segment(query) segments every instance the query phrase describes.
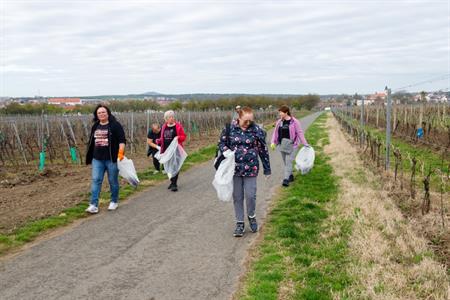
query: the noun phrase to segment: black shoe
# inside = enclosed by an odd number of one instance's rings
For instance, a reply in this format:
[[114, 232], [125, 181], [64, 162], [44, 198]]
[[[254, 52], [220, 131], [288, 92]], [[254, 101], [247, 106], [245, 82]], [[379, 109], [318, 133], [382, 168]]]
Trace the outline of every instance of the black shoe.
[[258, 230], [258, 225], [255, 217], [252, 218], [248, 217], [250, 228], [253, 233], [257, 232]]
[[293, 182], [294, 180], [294, 176], [291, 174], [289, 177], [289, 182]]
[[287, 187], [289, 186], [289, 180], [288, 179], [284, 179], [282, 183], [282, 186]]
[[173, 182], [172, 184], [171, 182], [167, 189], [171, 190], [173, 186]]
[[175, 184], [173, 184], [171, 188], [171, 191], [174, 192], [178, 191], [177, 185]]
[[233, 237], [242, 237], [244, 234], [245, 230], [245, 226], [243, 222], [237, 222], [236, 227], [236, 228], [233, 235], [235, 236]]

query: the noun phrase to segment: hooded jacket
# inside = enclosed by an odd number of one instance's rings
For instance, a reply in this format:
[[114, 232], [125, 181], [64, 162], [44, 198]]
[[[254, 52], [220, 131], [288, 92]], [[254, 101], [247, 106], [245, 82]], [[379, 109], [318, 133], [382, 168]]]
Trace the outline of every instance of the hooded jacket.
[[[299, 121], [295, 118], [291, 116], [289, 127], [290, 140], [292, 140], [294, 148], [298, 148], [298, 147], [300, 143], [306, 146], [308, 145], [308, 144], [304, 136], [304, 134]], [[275, 144], [279, 144], [279, 129], [281, 125], [282, 121], [280, 118], [276, 123], [275, 129], [274, 129], [271, 141], [271, 143]]]
[[[117, 161], [119, 148], [119, 144], [124, 143], [125, 145], [126, 141], [125, 134], [122, 126], [119, 122], [110, 120], [108, 124], [109, 147], [110, 155], [112, 162], [116, 163]], [[92, 127], [91, 130], [89, 142], [86, 155], [86, 164], [88, 165], [92, 163], [94, 150], [94, 133], [100, 123], [98, 120]]]
[[[184, 142], [186, 138], [186, 135], [182, 126], [179, 122], [176, 122], [175, 125], [176, 133], [178, 138], [178, 142], [182, 147]], [[167, 127], [167, 123], [166, 123], [162, 126], [160, 134], [160, 138], [156, 140], [156, 144], [160, 145], [161, 149], [160, 150], [161, 155], [166, 150], [169, 145], [165, 145], [164, 142], [164, 132], [168, 126]]]
[[[259, 163], [258, 156], [260, 157], [263, 167], [265, 175], [270, 175], [271, 173], [268, 148], [265, 139], [265, 133], [258, 125], [254, 124], [250, 126], [244, 131], [239, 125], [234, 123], [230, 124], [229, 141], [230, 150], [235, 151], [235, 176], [246, 177], [254, 177], [258, 175], [259, 169]], [[227, 145], [226, 129], [224, 129], [220, 137], [219, 144], [219, 148], [222, 153], [229, 149]]]

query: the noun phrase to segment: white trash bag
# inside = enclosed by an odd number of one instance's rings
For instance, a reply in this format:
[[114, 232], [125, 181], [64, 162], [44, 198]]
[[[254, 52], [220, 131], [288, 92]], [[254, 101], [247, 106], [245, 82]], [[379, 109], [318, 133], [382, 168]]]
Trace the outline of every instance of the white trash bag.
[[187, 156], [188, 156], [182, 146], [178, 144], [178, 137], [175, 137], [167, 149], [163, 153], [159, 155], [159, 162], [164, 165], [164, 169], [167, 173], [169, 179], [175, 176], [180, 170]]
[[217, 197], [218, 195], [219, 200], [223, 201], [228, 202], [232, 200], [233, 190], [233, 180], [235, 169], [235, 151], [227, 150], [222, 154], [226, 157], [220, 164], [215, 174], [214, 179], [212, 183], [217, 192]]
[[140, 182], [137, 175], [134, 165], [132, 160], [125, 157], [120, 161], [118, 159], [117, 163], [119, 171], [119, 175], [125, 179], [132, 185], [136, 187], [139, 183]]
[[153, 153], [153, 157], [159, 161], [161, 158], [161, 154], [159, 149], [154, 155]]
[[297, 170], [300, 170], [302, 175], [306, 174], [313, 168], [315, 157], [315, 152], [313, 148], [311, 147], [303, 147], [298, 153], [295, 160]]

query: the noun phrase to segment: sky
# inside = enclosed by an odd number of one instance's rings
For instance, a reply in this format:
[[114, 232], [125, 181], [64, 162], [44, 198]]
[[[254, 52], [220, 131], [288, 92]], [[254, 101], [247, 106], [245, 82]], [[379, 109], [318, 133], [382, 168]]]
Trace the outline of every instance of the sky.
[[153, 91], [168, 94], [202, 93], [295, 94], [332, 94], [353, 93], [366, 94], [384, 90], [386, 85], [395, 91], [446, 90], [450, 87], [450, 0], [426, 1], [287, 1], [248, 0], [240, 1], [171, 1], [35, 0], [0, 0], [0, 96], [18, 97], [33, 96], [87, 96], [111, 94], [133, 94]]

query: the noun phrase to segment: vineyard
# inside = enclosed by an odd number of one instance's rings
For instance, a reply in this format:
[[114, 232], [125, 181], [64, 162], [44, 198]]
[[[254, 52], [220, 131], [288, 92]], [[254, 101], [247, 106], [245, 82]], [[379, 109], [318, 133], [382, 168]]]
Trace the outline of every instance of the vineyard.
[[405, 214], [417, 220], [419, 228], [429, 239], [437, 251], [442, 253], [441, 257], [449, 258], [450, 233], [448, 228], [450, 205], [450, 184], [449, 134], [450, 120], [446, 113], [449, 106], [440, 106], [398, 107], [393, 110], [392, 127], [393, 136], [387, 156], [386, 137], [385, 130], [386, 126], [385, 107], [370, 107], [366, 109], [363, 116], [364, 126], [361, 126], [361, 107], [350, 110], [335, 109], [333, 113], [345, 132], [352, 138], [355, 144], [359, 144], [361, 156], [369, 167], [377, 171], [382, 177], [391, 195], [395, 198]]
[[[92, 122], [92, 114], [88, 115], [52, 116], [48, 115], [36, 116], [9, 116], [0, 118], [0, 164], [4, 166], [30, 165], [39, 163], [41, 168], [44, 156], [47, 164], [59, 164], [66, 163], [83, 164]], [[163, 123], [163, 113], [157, 112], [142, 112], [140, 113], [115, 113], [116, 117], [124, 128], [127, 140], [126, 152], [140, 153], [147, 148], [146, 138], [148, 129], [152, 123]], [[188, 137], [187, 144], [193, 139], [200, 139], [211, 134], [217, 135], [219, 130], [224, 127], [225, 123], [231, 120], [231, 111], [225, 112], [181, 112], [176, 114], [176, 119], [183, 124]], [[276, 120], [277, 116], [275, 111], [267, 112], [255, 112], [255, 121], [261, 123], [270, 120]]]
[[[450, 117], [448, 114], [450, 110], [450, 106], [446, 104], [427, 105], [421, 104], [419, 105], [393, 105], [392, 110], [391, 122], [392, 134], [414, 144], [421, 144], [426, 145], [438, 150], [449, 148], [450, 144]], [[369, 105], [364, 107], [364, 123], [369, 126], [380, 129], [386, 129], [386, 107]], [[361, 121], [361, 107], [352, 107], [345, 111], [346, 115], [356, 120]]]

